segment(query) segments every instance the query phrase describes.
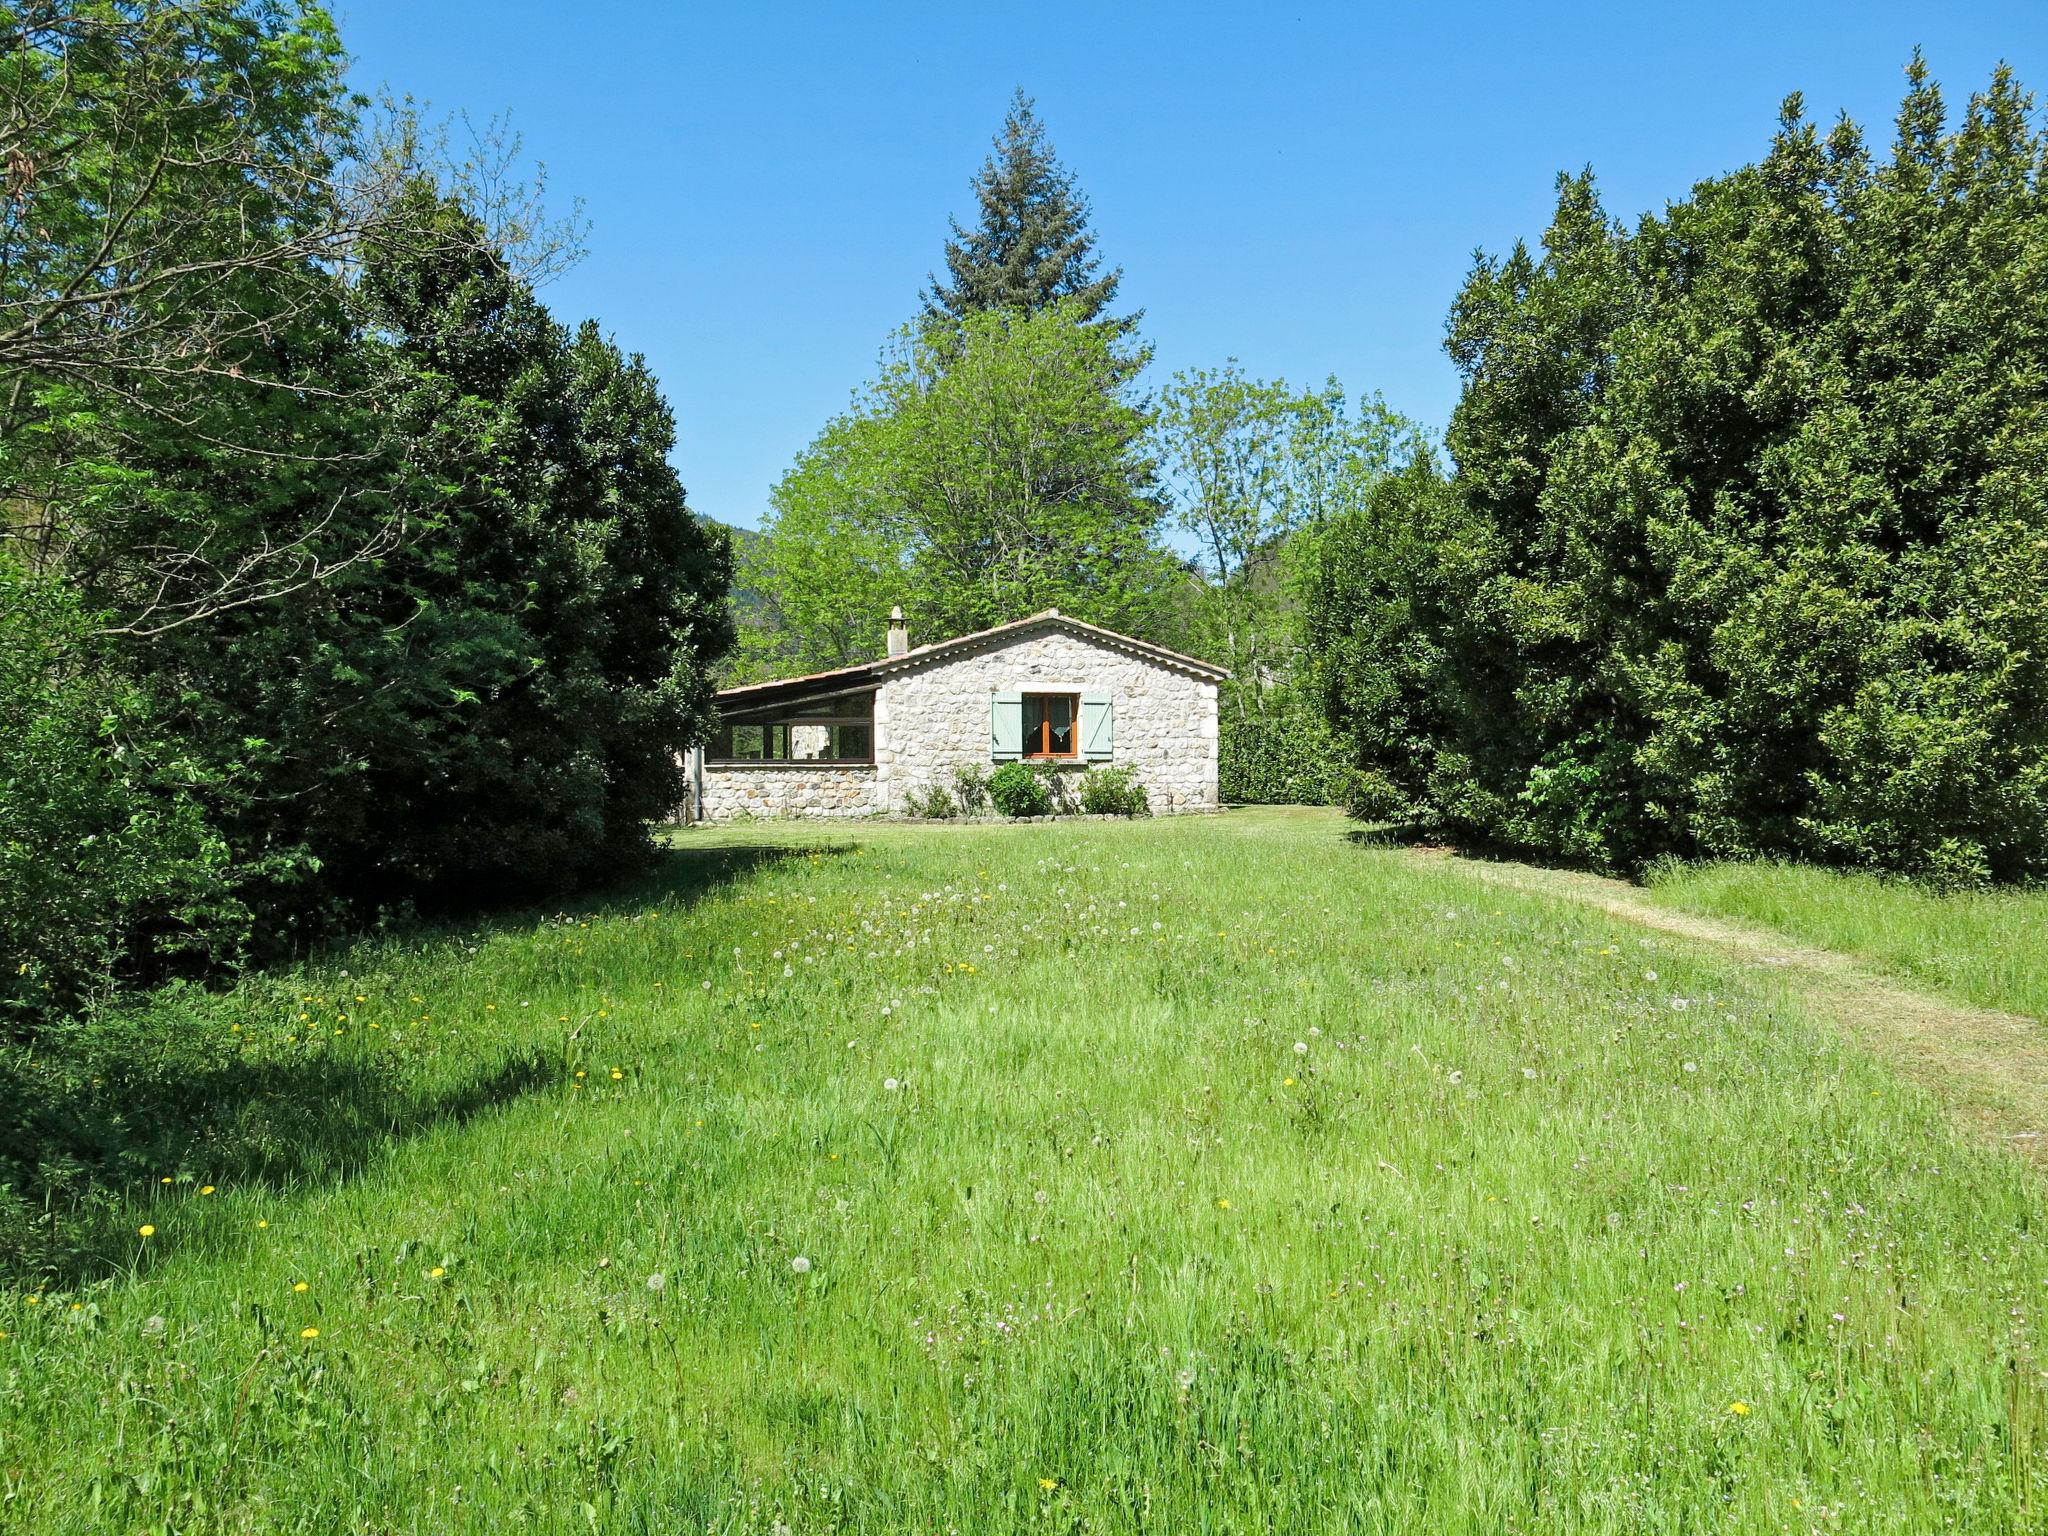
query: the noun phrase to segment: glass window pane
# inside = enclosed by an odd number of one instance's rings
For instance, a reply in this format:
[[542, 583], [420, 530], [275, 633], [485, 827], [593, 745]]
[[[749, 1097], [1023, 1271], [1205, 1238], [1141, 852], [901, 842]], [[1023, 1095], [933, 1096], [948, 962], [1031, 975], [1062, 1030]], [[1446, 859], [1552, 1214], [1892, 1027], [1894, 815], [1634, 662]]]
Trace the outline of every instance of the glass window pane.
[[841, 760], [865, 760], [872, 757], [871, 726], [864, 724], [844, 724], [835, 727], [834, 755]]
[[757, 725], [732, 727], [730, 732], [732, 756], [738, 759], [759, 759], [763, 754], [763, 727]]
[[1051, 696], [1046, 701], [1049, 724], [1049, 750], [1055, 755], [1071, 755], [1074, 749], [1073, 699], [1069, 696]]

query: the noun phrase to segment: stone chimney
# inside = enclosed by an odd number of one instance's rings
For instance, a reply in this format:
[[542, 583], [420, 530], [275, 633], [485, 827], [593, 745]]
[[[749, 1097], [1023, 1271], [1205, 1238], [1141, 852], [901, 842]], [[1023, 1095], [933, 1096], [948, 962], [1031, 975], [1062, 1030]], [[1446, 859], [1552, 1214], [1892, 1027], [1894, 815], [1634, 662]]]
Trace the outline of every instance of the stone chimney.
[[901, 656], [910, 649], [907, 626], [901, 607], [892, 606], [888, 629], [887, 654], [891, 657]]

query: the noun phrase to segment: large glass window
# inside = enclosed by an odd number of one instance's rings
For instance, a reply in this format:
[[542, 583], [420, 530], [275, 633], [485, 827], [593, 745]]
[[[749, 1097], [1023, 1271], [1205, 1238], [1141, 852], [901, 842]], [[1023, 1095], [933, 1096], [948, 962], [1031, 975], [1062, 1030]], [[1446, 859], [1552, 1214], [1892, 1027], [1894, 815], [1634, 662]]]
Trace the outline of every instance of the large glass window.
[[773, 763], [832, 762], [868, 763], [873, 761], [873, 694], [869, 693], [784, 709], [772, 715], [762, 711], [728, 721], [712, 737], [706, 748], [707, 760], [716, 763], [769, 762]]
[[1024, 694], [1022, 750], [1026, 757], [1068, 758], [1078, 756], [1078, 698], [1070, 694]]

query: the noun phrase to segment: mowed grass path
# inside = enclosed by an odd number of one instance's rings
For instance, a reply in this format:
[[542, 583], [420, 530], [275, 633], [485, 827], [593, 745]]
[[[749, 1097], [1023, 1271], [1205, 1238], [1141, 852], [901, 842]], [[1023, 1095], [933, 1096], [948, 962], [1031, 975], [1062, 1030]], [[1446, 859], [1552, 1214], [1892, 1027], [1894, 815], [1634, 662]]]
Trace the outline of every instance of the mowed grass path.
[[1839, 949], [1922, 985], [1948, 992], [1985, 1007], [2011, 1011], [2048, 1023], [2048, 892], [2037, 890], [1942, 894], [1896, 880], [1776, 863], [1676, 865], [1654, 873], [1649, 889], [1658, 899], [1686, 910], [1762, 923], [1810, 943]]
[[1001, 828], [748, 829], [683, 835], [668, 875], [626, 903], [438, 944], [378, 947], [221, 1004], [251, 1053], [355, 1053], [437, 1095], [539, 1054], [503, 1102], [372, 1151], [343, 1182], [215, 1189], [194, 1165], [136, 1210], [135, 1267], [109, 1281], [0, 1302], [0, 1528], [57, 1531], [2033, 1531], [2048, 1520], [2048, 1378], [2032, 1333], [2048, 1294], [2042, 1186], [2020, 1162], [1957, 1138], [1935, 1101], [1732, 965], [1589, 910], [1354, 844], [1334, 816], [1262, 811], [1178, 822]]

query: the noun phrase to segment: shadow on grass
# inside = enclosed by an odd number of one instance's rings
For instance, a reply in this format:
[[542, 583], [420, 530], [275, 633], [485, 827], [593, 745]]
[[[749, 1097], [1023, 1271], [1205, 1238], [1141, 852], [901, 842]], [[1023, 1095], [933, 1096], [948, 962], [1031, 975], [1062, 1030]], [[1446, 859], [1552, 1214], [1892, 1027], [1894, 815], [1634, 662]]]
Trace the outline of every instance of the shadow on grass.
[[1432, 841], [1426, 830], [1419, 825], [1375, 822], [1359, 824], [1348, 829], [1344, 834], [1347, 841], [1356, 846], [1375, 849], [1384, 849], [1432, 846]]
[[[280, 980], [258, 974], [226, 994], [181, 984], [42, 1029], [31, 1041], [0, 1048], [0, 1277], [61, 1286], [120, 1270], [132, 1262], [153, 1195], [189, 1196], [184, 1171], [199, 1169], [216, 1185], [286, 1190], [346, 1179], [403, 1140], [440, 1126], [460, 1124], [562, 1079], [566, 1066], [557, 1047], [526, 1046], [480, 1062], [467, 1080], [431, 1088], [408, 1082], [392, 1058], [297, 1054], [287, 1045], [267, 1055], [235, 1031], [236, 1016], [284, 1002]], [[695, 905], [749, 876], [787, 860], [844, 851], [844, 847], [744, 843], [665, 851], [631, 880], [565, 905], [507, 913], [463, 924], [421, 923], [394, 937], [432, 961], [440, 948], [457, 965], [483, 923], [517, 929], [552, 920], [589, 920], [644, 911], [653, 903], [671, 912]], [[158, 1259], [178, 1244], [170, 1223], [160, 1219], [148, 1253]], [[374, 950], [357, 966], [376, 968]]]
[[1618, 870], [1590, 860], [1575, 860], [1553, 852], [1510, 844], [1481, 841], [1447, 842], [1437, 830], [1414, 824], [1377, 823], [1360, 825], [1345, 832], [1346, 839], [1355, 846], [1383, 850], [1401, 848], [1434, 852], [1483, 863], [1512, 863], [1559, 871], [1594, 874], [1641, 883], [1641, 871]]

